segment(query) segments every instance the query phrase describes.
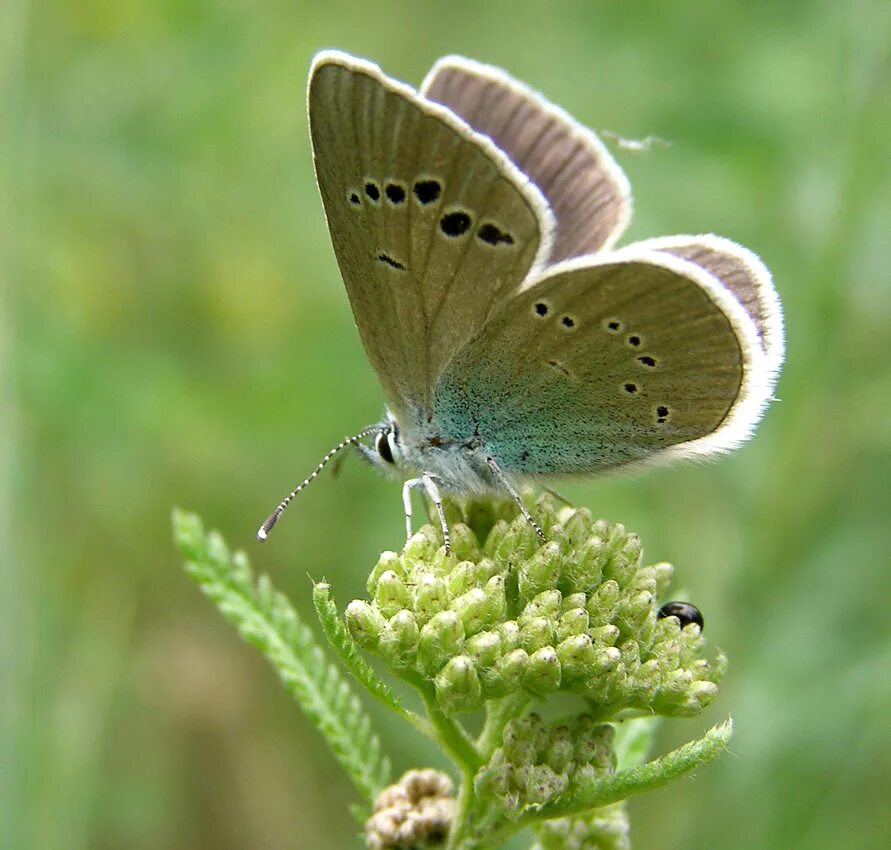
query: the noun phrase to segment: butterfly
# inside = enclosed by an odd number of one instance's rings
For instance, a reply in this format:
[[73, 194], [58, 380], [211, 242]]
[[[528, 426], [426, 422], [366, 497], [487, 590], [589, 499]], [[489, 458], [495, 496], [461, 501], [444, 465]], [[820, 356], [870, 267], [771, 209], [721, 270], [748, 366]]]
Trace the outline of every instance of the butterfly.
[[627, 178], [596, 134], [500, 69], [452, 55], [437, 61], [418, 91], [385, 75], [378, 66], [340, 51], [322, 51], [312, 62], [308, 90], [308, 112], [316, 174], [334, 250], [364, 348], [389, 404], [385, 419], [342, 441], [278, 507], [257, 533], [263, 540], [288, 504], [342, 448], [353, 445], [374, 465], [402, 477], [407, 537], [412, 533], [411, 490], [421, 488], [435, 505], [448, 552], [449, 535], [441, 493], [510, 495], [541, 538], [545, 536], [519, 496], [520, 486], [566, 476], [591, 476], [684, 458], [702, 458], [732, 449], [748, 438], [770, 401], [784, 354], [782, 311], [769, 271], [754, 253], [725, 238], [709, 235], [660, 237], [614, 249], [631, 216], [631, 196]]

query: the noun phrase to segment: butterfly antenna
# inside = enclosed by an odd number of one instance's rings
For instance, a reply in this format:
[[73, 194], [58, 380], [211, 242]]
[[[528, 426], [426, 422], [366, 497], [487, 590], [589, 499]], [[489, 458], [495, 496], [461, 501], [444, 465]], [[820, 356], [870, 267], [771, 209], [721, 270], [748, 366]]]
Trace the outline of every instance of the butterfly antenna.
[[345, 438], [326, 454], [324, 456], [310, 475], [306, 478], [281, 501], [276, 508], [258, 529], [257, 536], [259, 541], [264, 542], [281, 515], [296, 495], [316, 479], [322, 470], [331, 459], [343, 449], [349, 446], [357, 444], [360, 439], [378, 430], [378, 424], [366, 428], [354, 435]]

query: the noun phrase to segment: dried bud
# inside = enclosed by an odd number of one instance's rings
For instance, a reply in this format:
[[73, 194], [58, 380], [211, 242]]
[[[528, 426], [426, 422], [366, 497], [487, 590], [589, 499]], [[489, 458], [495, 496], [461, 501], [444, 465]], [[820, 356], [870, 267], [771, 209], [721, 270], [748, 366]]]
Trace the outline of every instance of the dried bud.
[[369, 850], [406, 850], [419, 846], [428, 846], [443, 843], [448, 834], [454, 815], [454, 804], [451, 780], [443, 773], [430, 769], [407, 771], [396, 784], [388, 787], [380, 794], [375, 802], [372, 815], [365, 824], [366, 843]]

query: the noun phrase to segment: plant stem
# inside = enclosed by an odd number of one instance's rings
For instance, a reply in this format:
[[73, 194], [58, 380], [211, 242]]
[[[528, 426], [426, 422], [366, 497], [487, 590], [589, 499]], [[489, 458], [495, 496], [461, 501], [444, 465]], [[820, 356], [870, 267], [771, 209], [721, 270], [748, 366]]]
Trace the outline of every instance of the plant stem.
[[504, 728], [511, 719], [520, 715], [529, 701], [528, 695], [521, 691], [509, 695], [500, 699], [488, 701], [486, 705], [486, 720], [482, 731], [477, 741], [477, 749], [484, 761], [488, 761], [497, 746], [502, 743]]
[[431, 686], [417, 675], [406, 671], [401, 674], [402, 678], [418, 691], [424, 703], [435, 738], [455, 765], [463, 775], [468, 774], [472, 777], [482, 764], [483, 760], [473, 743], [459, 723], [443, 713], [438, 704]]

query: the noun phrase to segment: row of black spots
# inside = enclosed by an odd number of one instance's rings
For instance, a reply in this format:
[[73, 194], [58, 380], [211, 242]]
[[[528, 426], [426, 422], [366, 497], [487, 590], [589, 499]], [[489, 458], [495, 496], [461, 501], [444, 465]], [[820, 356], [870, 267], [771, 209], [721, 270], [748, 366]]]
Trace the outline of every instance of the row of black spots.
[[[533, 311], [535, 315], [541, 318], [547, 317], [550, 312], [550, 307], [545, 301], [538, 301], [533, 306]], [[566, 330], [571, 330], [575, 328], [577, 324], [576, 319], [569, 315], [563, 315], [559, 322]]]
[[[407, 197], [405, 187], [396, 182], [388, 182], [384, 184], [383, 193], [387, 200], [394, 206], [402, 205]], [[377, 182], [368, 179], [362, 189], [363, 194], [373, 205], [377, 205], [382, 196], [381, 189]], [[349, 195], [349, 201], [354, 206], [360, 206], [362, 200], [358, 191], [353, 190]]]
[[[622, 321], [617, 318], [613, 317], [604, 320], [603, 325], [604, 329], [609, 333], [614, 334], [618, 334], [622, 332], [624, 327]], [[643, 344], [643, 340], [640, 334], [631, 332], [626, 338], [627, 345], [632, 348], [640, 348]]]
[[[442, 216], [439, 223], [442, 233], [451, 238], [462, 236], [470, 229], [472, 222], [470, 215], [466, 212], [460, 210], [449, 212]], [[412, 188], [415, 197], [420, 205], [426, 206], [436, 202], [442, 194], [442, 184], [436, 179], [416, 180]], [[491, 222], [484, 222], [478, 230], [476, 235], [481, 241], [492, 246], [515, 244], [512, 235]], [[386, 182], [383, 188], [383, 194], [391, 205], [398, 206], [406, 202], [407, 194], [405, 187], [397, 182]], [[364, 184], [363, 192], [366, 198], [375, 206], [380, 202], [382, 195], [380, 186], [374, 180], [369, 180]], [[355, 206], [361, 205], [362, 199], [358, 191], [352, 191], [349, 196], [350, 203]]]
[[[604, 320], [603, 325], [604, 329], [609, 333], [614, 334], [620, 334], [623, 330], [623, 324], [620, 319], [612, 317]], [[640, 334], [636, 333], [629, 333], [626, 339], [626, 344], [633, 349], [639, 349], [643, 345], [644, 341]], [[657, 365], [657, 361], [652, 355], [644, 354], [636, 358], [639, 363], [644, 367], [648, 369], [654, 369]]]
[[[668, 421], [670, 414], [669, 408], [665, 405], [660, 404], [655, 408], [656, 420], [657, 424], [664, 424]], [[636, 396], [643, 392], [643, 387], [636, 382], [628, 381], [623, 384], [623, 390], [629, 396]]]

